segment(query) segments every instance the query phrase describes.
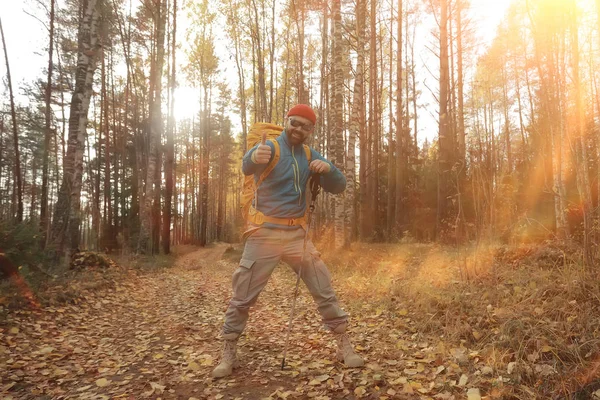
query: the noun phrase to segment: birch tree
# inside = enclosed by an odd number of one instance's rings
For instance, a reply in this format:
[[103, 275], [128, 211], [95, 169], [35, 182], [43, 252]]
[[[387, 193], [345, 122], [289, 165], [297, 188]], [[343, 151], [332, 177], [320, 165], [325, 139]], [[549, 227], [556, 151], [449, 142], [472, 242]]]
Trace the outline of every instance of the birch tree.
[[[342, 173], [346, 172], [343, 167], [344, 147], [343, 101], [344, 81], [342, 66], [343, 55], [342, 32], [341, 9], [341, 0], [335, 0], [332, 5], [333, 35], [332, 53], [333, 67], [332, 76], [333, 80], [332, 84], [333, 92], [333, 138], [334, 138], [332, 163], [342, 168]], [[346, 243], [344, 224], [345, 212], [344, 208], [345, 202], [343, 194], [337, 194], [334, 199], [335, 208], [334, 227], [334, 244], [336, 249], [342, 248]]]
[[78, 52], [75, 85], [70, 105], [69, 127], [67, 152], [63, 164], [63, 177], [55, 208], [52, 229], [52, 240], [58, 251], [65, 255], [65, 260], [69, 260], [71, 252], [78, 248], [80, 236], [81, 208], [81, 195], [83, 168], [84, 145], [87, 134], [88, 112], [92, 90], [93, 78], [101, 48], [98, 38], [100, 28], [99, 23], [100, 15], [103, 5], [103, 0], [83, 0], [81, 17], [78, 32]]

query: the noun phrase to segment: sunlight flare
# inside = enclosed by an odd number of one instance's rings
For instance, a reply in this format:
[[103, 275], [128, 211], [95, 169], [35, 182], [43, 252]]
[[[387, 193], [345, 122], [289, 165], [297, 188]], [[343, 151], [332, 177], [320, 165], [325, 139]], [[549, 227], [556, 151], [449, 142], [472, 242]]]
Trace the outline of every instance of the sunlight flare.
[[198, 90], [190, 87], [178, 87], [174, 93], [174, 98], [175, 102], [174, 107], [174, 113], [175, 119], [179, 122], [188, 119], [196, 118], [200, 108], [200, 103]]

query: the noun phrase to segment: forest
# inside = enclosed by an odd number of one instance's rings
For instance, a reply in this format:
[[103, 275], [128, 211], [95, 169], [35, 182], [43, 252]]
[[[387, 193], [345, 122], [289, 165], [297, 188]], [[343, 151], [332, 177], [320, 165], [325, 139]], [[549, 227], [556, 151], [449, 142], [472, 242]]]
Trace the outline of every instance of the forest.
[[[464, 1], [338, 2], [297, 1], [196, 2], [72, 1], [46, 3], [31, 1], [31, 12], [48, 31], [47, 42], [38, 49], [47, 52], [47, 68], [22, 86], [10, 80], [10, 53], [21, 50], [5, 48], [4, 90], [0, 144], [0, 211], [4, 231], [26, 230], [39, 236], [41, 247], [64, 254], [78, 248], [145, 253], [169, 252], [171, 245], [237, 241], [243, 226], [239, 213], [240, 165], [250, 124], [260, 121], [282, 124], [287, 110], [296, 103], [312, 104], [319, 116], [311, 145], [345, 172], [349, 184], [343, 198], [323, 198], [317, 226], [330, 232], [335, 249], [355, 241], [396, 242], [404, 238], [452, 243], [487, 240], [510, 242], [572, 239], [584, 248], [586, 264], [592, 265], [597, 252], [599, 169], [597, 64], [599, 13], [592, 1], [533, 1], [511, 3], [489, 44], [482, 44], [477, 32], [477, 10]], [[429, 60], [422, 64], [417, 34], [425, 37]]]
[[[317, 112], [317, 123], [308, 144], [330, 161], [346, 176], [346, 191], [340, 195], [320, 194], [310, 232], [326, 259], [357, 317], [364, 312], [403, 319], [404, 329], [417, 335], [453, 330], [445, 338], [453, 349], [430, 353], [413, 337], [405, 339], [413, 361], [390, 376], [373, 367], [366, 383], [322, 370], [306, 381], [316, 398], [482, 398], [470, 386], [474, 371], [459, 373], [465, 362], [496, 359], [513, 380], [508, 384], [480, 365], [476, 369], [483, 398], [552, 398], [589, 386], [600, 374], [600, 324], [591, 320], [599, 313], [600, 203], [600, 0], [219, 0], [25, 0], [18, 9], [24, 22], [40, 27], [45, 36], [36, 49], [9, 45], [21, 32], [6, 30], [6, 20], [15, 16], [0, 10], [1, 55], [0, 120], [0, 278], [9, 278], [34, 307], [78, 307], [78, 301], [53, 293], [55, 281], [88, 273], [114, 290], [107, 301], [121, 303], [122, 265], [153, 265], [167, 289], [196, 296], [195, 290], [217, 279], [219, 262], [233, 269], [246, 224], [240, 210], [243, 179], [241, 164], [252, 124], [263, 121], [283, 126], [287, 111], [296, 104], [308, 104]], [[185, 388], [157, 382], [146, 397], [167, 393], [184, 398], [258, 398], [259, 382], [246, 394], [204, 381], [204, 392], [190, 389], [193, 374], [212, 364], [212, 358], [187, 353]], [[0, 281], [0, 367], [16, 356], [10, 337], [25, 332], [4, 293], [11, 284]], [[45, 60], [37, 75], [15, 80], [16, 54], [35, 53]], [[0, 372], [0, 393], [14, 391], [23, 398], [31, 383]], [[269, 383], [259, 397], [285, 398], [311, 393]], [[177, 273], [170, 275], [155, 265], [169, 263], [197, 274], [194, 289]], [[52, 398], [78, 398], [76, 392], [55, 390], [47, 381], [36, 389]], [[205, 329], [213, 334], [222, 309], [212, 303]], [[94, 258], [110, 272], [86, 271], [75, 263]], [[493, 25], [482, 16], [492, 3], [505, 3]], [[424, 361], [430, 360], [431, 384], [416, 384]], [[77, 283], [74, 290], [95, 298], [94, 289]], [[217, 285], [226, 304], [228, 275]], [[483, 296], [471, 312], [467, 293]], [[433, 382], [444, 374], [457, 374], [451, 390], [447, 380]], [[453, 322], [448, 313], [453, 306], [466, 315]], [[509, 340], [520, 328], [524, 332], [519, 345]], [[426, 290], [415, 280], [419, 276], [434, 286]], [[542, 329], [531, 321], [548, 319], [550, 325]], [[416, 272], [429, 261], [437, 270]], [[93, 379], [92, 389], [104, 390], [106, 386]], [[479, 354], [467, 351], [479, 341]], [[115, 369], [118, 361], [97, 368]], [[446, 320], [433, 322], [441, 311]]]

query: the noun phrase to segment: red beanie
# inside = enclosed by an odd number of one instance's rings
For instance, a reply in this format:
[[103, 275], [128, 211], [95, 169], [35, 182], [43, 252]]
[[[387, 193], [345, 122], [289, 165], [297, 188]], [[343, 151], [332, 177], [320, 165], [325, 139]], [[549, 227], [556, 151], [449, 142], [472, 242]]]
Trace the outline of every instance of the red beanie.
[[298, 116], [303, 117], [311, 121], [313, 125], [316, 123], [316, 117], [315, 113], [311, 107], [305, 104], [298, 104], [290, 109], [287, 114], [287, 117], [294, 116]]

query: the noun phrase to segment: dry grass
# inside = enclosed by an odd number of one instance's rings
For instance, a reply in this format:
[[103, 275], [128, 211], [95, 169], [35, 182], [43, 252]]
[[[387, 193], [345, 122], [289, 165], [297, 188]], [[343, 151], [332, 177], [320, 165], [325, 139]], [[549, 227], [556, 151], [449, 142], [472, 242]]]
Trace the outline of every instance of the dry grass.
[[591, 388], [600, 375], [600, 282], [598, 271], [582, 268], [577, 248], [547, 243], [508, 248], [494, 244], [457, 249], [421, 244], [395, 245], [355, 244], [350, 251], [323, 255], [324, 259], [341, 279], [344, 290], [358, 301], [376, 302], [392, 311], [406, 309], [422, 335], [441, 337], [452, 347], [463, 345], [480, 352], [486, 359], [488, 365], [510, 377], [511, 395], [515, 398], [551, 398], [561, 394], [565, 398], [579, 398], [567, 395], [589, 384]]

